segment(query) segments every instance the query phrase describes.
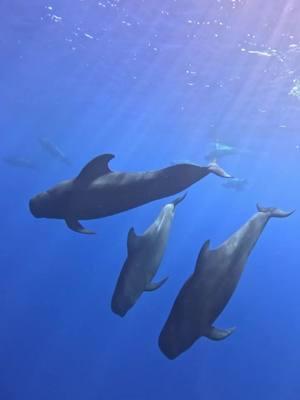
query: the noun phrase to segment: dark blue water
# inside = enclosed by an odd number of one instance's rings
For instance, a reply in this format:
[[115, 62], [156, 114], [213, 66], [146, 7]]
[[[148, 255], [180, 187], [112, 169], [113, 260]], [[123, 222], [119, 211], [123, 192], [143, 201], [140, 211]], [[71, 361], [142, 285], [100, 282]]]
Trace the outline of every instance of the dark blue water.
[[[0, 179], [1, 240], [0, 293], [0, 400], [140, 400], [165, 399], [296, 400], [300, 398], [300, 355], [299, 340], [300, 330], [299, 213], [285, 220], [271, 220], [250, 257], [237, 290], [215, 326], [224, 327], [237, 326], [235, 333], [225, 341], [215, 343], [203, 337], [188, 351], [174, 361], [167, 360], [157, 346], [158, 336], [179, 290], [193, 270], [199, 250], [205, 240], [211, 239], [213, 247], [220, 244], [255, 212], [255, 202], [287, 209], [300, 209], [299, 128], [300, 94], [300, 32], [299, 27], [300, 7], [297, 1], [221, 0], [150, 1], [126, 0], [30, 0], [2, 0], [0, 35], [1, 63], [0, 127], [1, 131], [0, 157], [23, 157], [31, 160], [38, 167], [33, 170], [2, 163]], [[185, 159], [205, 165], [209, 143], [216, 140], [235, 146], [242, 152], [217, 161], [235, 176], [248, 179], [249, 186], [242, 192], [224, 189], [221, 178], [210, 176], [190, 188], [187, 199], [178, 207], [166, 253], [157, 278], [169, 276], [168, 282], [158, 291], [144, 294], [123, 320], [111, 312], [110, 303], [115, 284], [126, 255], [127, 232], [132, 225], [140, 234], [152, 223], [166, 199], [102, 220], [85, 221], [85, 226], [98, 232], [96, 236], [85, 236], [69, 231], [63, 221], [34, 219], [27, 208], [30, 197], [62, 180], [75, 176], [92, 157], [107, 152], [117, 155], [110, 165], [113, 170], [135, 171], [160, 168]], [[71, 161], [70, 167], [52, 157], [39, 143], [40, 137], [46, 137], [60, 148]]]

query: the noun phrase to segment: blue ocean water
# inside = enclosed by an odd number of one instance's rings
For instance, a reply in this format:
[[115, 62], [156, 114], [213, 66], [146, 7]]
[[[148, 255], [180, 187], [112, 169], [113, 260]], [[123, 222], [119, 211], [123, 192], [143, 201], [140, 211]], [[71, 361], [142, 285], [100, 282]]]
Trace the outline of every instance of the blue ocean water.
[[[205, 240], [210, 239], [213, 247], [217, 246], [245, 222], [256, 210], [256, 203], [290, 210], [300, 208], [299, 178], [300, 40], [299, 22], [300, 6], [297, 1], [277, 0], [181, 0], [146, 1], [140, 0], [30, 0], [2, 0], [0, 6], [1, 89], [0, 104], [1, 145], [0, 204], [1, 215], [0, 336], [0, 400], [7, 400], [120, 400], [180, 399], [229, 400], [296, 400], [300, 398], [299, 292], [299, 213], [283, 220], [271, 219], [251, 255], [234, 296], [216, 323], [220, 327], [237, 326], [235, 333], [225, 341], [213, 342], [203, 338], [176, 360], [170, 362], [160, 351], [157, 344], [158, 336], [178, 292], [193, 270], [199, 250]], [[167, 198], [112, 217], [85, 222], [85, 226], [96, 231], [98, 235], [86, 236], [71, 232], [62, 221], [34, 219], [27, 208], [31, 196], [65, 179], [74, 177], [91, 158], [101, 153], [114, 153], [111, 169], [129, 171], [151, 170], [185, 160], [205, 165], [210, 143], [216, 141], [235, 146], [240, 153], [219, 159], [219, 164], [234, 176], [248, 179], [248, 186], [241, 192], [225, 189], [221, 178], [211, 175], [189, 188], [187, 198], [177, 209], [169, 243], [157, 278], [169, 276], [168, 282], [158, 291], [144, 294], [123, 320], [111, 312], [110, 303], [115, 284], [126, 255], [127, 232], [132, 225], [140, 234], [152, 223]], [[40, 137], [45, 137], [60, 148], [72, 163], [67, 166], [40, 146]], [[26, 158], [36, 165], [35, 169], [17, 167], [4, 162], [6, 157]]]

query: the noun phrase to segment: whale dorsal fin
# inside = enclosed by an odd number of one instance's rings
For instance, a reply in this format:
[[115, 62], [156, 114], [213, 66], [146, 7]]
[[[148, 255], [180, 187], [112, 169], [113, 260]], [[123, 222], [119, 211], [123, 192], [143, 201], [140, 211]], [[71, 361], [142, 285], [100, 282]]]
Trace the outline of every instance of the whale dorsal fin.
[[128, 254], [136, 249], [137, 249], [138, 246], [141, 238], [140, 236], [136, 235], [134, 228], [133, 227], [129, 230], [128, 234], [127, 243]]
[[204, 258], [207, 254], [209, 250], [210, 240], [207, 240], [203, 245], [201, 249], [200, 250], [196, 263], [195, 272], [196, 274], [201, 268], [201, 266], [203, 262]]
[[75, 180], [81, 184], [88, 184], [92, 182], [94, 180], [103, 175], [110, 173], [111, 171], [108, 165], [109, 161], [115, 157], [113, 154], [105, 154], [98, 156], [91, 160], [81, 171]]

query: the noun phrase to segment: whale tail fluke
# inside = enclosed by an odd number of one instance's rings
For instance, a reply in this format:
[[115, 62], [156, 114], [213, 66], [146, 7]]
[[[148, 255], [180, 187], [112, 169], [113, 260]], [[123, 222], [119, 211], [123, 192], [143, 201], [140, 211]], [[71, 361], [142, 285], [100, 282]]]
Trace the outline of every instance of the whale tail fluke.
[[258, 203], [257, 206], [257, 210], [260, 212], [269, 214], [270, 217], [283, 218], [287, 217], [291, 215], [295, 212], [295, 210], [289, 211], [291, 212], [286, 212], [282, 210], [277, 208], [267, 207], [261, 207]]
[[173, 206], [175, 207], [185, 199], [187, 195], [187, 191], [185, 194], [175, 199], [171, 204], [175, 205]]
[[225, 178], [231, 178], [233, 177], [224, 170], [214, 161], [215, 162], [211, 162], [208, 166], [208, 169], [210, 173], [213, 173], [218, 176]]

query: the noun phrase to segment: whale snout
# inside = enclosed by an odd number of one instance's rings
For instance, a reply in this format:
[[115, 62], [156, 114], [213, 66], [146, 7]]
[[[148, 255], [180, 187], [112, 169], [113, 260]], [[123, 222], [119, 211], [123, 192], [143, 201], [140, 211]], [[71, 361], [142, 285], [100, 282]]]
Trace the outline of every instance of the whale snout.
[[41, 193], [37, 195], [30, 199], [29, 204], [29, 208], [32, 215], [37, 218], [41, 218], [45, 216], [44, 215], [43, 205], [47, 196], [47, 195], [46, 191], [45, 193]]
[[172, 336], [164, 329], [161, 333], [159, 337], [158, 344], [161, 351], [168, 359], [173, 360], [178, 357], [181, 352], [178, 348], [178, 343], [176, 343], [176, 335]]
[[136, 302], [136, 301], [139, 296], [132, 288], [131, 286], [124, 285], [124, 281], [121, 277], [118, 282], [115, 290], [112, 297], [111, 302], [111, 309], [113, 312], [121, 317], [124, 317], [127, 313], [133, 306]]
[[115, 293], [112, 299], [111, 304], [111, 308], [113, 312], [121, 317], [124, 317], [129, 309], [130, 308], [122, 298]]

